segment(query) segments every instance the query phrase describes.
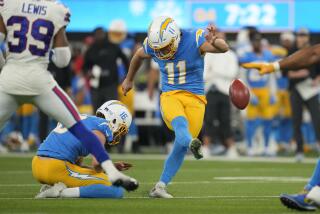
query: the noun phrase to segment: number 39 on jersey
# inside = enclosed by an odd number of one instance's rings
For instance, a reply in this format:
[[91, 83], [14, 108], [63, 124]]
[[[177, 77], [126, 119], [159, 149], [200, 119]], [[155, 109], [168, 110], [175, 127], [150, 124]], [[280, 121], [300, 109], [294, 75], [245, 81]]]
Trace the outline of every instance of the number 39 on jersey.
[[[31, 24], [27, 17], [21, 16], [11, 16], [6, 23], [8, 27], [12, 26], [13, 28], [18, 29], [13, 32], [13, 38], [8, 43], [9, 52], [16, 53], [21, 53], [27, 49], [29, 50], [32, 55], [39, 56], [45, 56], [49, 49], [54, 33], [54, 25], [51, 21], [43, 19], [37, 19]], [[28, 43], [28, 34], [29, 32], [34, 41]]]
[[48, 54], [51, 48], [55, 34], [62, 28], [67, 26], [70, 20], [70, 12], [66, 7], [57, 1], [37, 0], [38, 1], [30, 0], [1, 0], [0, 8], [0, 12], [7, 31], [8, 52], [7, 60], [16, 59], [16, 60], [23, 59], [24, 61], [33, 60], [39, 58], [38, 60], [47, 60]]

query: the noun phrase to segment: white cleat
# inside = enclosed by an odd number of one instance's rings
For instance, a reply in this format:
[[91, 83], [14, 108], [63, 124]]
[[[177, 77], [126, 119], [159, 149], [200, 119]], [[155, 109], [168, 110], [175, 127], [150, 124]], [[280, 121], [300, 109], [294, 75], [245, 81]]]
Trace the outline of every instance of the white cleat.
[[43, 192], [52, 187], [53, 186], [46, 184], [41, 185], [41, 189], [40, 187], [39, 193]]
[[20, 151], [23, 152], [29, 152], [30, 150], [30, 148], [29, 144], [25, 141], [23, 141], [22, 145], [21, 143]]
[[229, 159], [235, 159], [239, 157], [239, 154], [237, 150], [236, 146], [232, 146], [227, 150], [226, 155], [226, 157]]
[[3, 145], [0, 143], [0, 154], [7, 154], [8, 153], [8, 149]]
[[295, 161], [298, 163], [300, 163], [304, 161], [304, 154], [302, 152], [298, 152], [300, 153], [297, 153], [295, 157]]
[[306, 195], [306, 199], [308, 199], [315, 203], [318, 206], [320, 206], [320, 187], [318, 186], [316, 186], [312, 188], [310, 192]]
[[39, 190], [41, 191], [43, 188], [43, 191], [36, 195], [35, 199], [52, 198], [56, 198], [60, 197], [60, 192], [61, 194], [62, 190], [66, 189], [67, 187], [64, 183], [60, 182], [58, 184], [57, 182], [54, 186], [48, 187], [43, 187]]
[[211, 151], [209, 146], [203, 146], [202, 148], [203, 158], [206, 159], [210, 158], [211, 156]]
[[157, 183], [154, 188], [150, 191], [149, 196], [152, 198], [173, 198], [173, 196], [167, 192], [165, 184], [161, 183]]
[[256, 154], [253, 148], [249, 148], [247, 151], [247, 156], [252, 157], [256, 155]]

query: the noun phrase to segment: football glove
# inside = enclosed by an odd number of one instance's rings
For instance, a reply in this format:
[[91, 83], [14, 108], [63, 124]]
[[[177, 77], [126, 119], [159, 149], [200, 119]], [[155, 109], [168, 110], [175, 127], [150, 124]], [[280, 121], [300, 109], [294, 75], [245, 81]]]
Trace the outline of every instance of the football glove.
[[243, 67], [247, 69], [255, 69], [259, 70], [259, 74], [262, 75], [275, 72], [276, 71], [280, 70], [280, 66], [278, 62], [273, 62], [275, 63], [245, 63], [241, 65]]

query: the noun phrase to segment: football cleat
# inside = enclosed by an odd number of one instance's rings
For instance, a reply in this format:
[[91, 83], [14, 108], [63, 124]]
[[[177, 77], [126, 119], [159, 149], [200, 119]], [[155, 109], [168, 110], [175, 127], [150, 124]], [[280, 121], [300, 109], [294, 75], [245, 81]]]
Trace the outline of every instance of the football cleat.
[[67, 188], [67, 187], [64, 183], [60, 182], [48, 188], [47, 187], [43, 188], [41, 188], [41, 190], [44, 189], [43, 191], [37, 194], [35, 198], [37, 199], [50, 198], [56, 198], [60, 197], [60, 195], [61, 191]]
[[41, 189], [40, 187], [39, 193], [43, 192], [52, 187], [53, 186], [46, 184], [41, 185]]
[[202, 143], [199, 139], [195, 138], [190, 142], [189, 147], [190, 149], [196, 159], [200, 159], [204, 157], [203, 156], [201, 149], [202, 145]]
[[317, 207], [320, 207], [320, 187], [318, 186], [313, 187], [310, 191], [310, 192], [307, 193], [306, 198], [307, 200], [311, 200]]
[[311, 201], [306, 198], [306, 194], [296, 194], [292, 195], [286, 194], [281, 194], [280, 197], [280, 199], [283, 205], [291, 209], [293, 209], [301, 211], [315, 211], [317, 208]]
[[136, 179], [128, 177], [129, 176], [122, 176], [124, 177], [117, 179], [114, 183], [113, 181], [113, 185], [118, 186], [120, 186], [127, 190], [128, 192], [136, 190], [139, 186], [139, 182]]
[[173, 196], [167, 192], [166, 187], [164, 184], [158, 183], [157, 183], [154, 188], [150, 191], [149, 196], [152, 198], [173, 198]]

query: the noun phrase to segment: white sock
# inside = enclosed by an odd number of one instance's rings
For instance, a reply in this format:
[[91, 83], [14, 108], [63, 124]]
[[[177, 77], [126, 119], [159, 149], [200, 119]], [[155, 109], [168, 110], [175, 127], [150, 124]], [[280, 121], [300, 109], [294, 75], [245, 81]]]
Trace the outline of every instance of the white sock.
[[160, 181], [155, 185], [161, 187], [166, 187], [166, 184], [164, 182]]
[[108, 176], [110, 181], [113, 183], [116, 179], [120, 179], [118, 178], [123, 174], [119, 172], [114, 165], [111, 160], [108, 160], [103, 162], [102, 161], [101, 166]]
[[65, 198], [79, 198], [80, 196], [80, 189], [79, 187], [76, 187], [72, 188], [67, 188], [61, 191], [60, 196], [60, 197]]

